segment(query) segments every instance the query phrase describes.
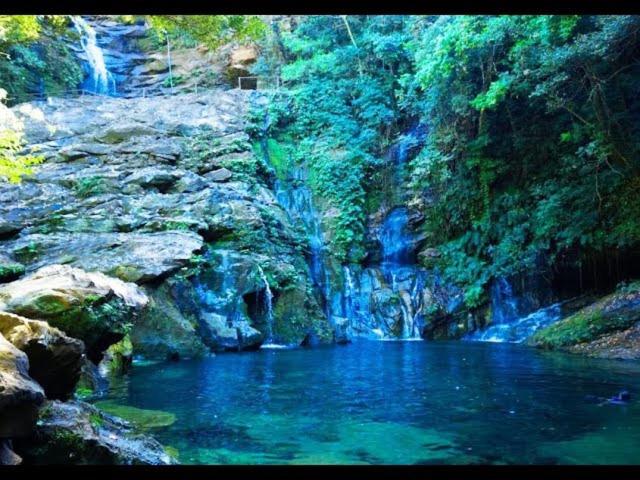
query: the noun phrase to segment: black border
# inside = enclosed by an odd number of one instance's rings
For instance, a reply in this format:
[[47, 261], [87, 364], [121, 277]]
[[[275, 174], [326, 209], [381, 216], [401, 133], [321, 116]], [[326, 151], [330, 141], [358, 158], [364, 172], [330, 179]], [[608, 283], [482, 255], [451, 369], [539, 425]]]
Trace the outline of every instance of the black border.
[[314, 478], [325, 480], [348, 479], [384, 480], [406, 479], [434, 480], [441, 479], [470, 479], [487, 478], [493, 480], [515, 480], [531, 478], [537, 480], [572, 480], [582, 478], [595, 478], [604, 480], [639, 479], [640, 466], [544, 466], [540, 465], [524, 466], [371, 466], [243, 466], [94, 466], [81, 466], [34, 466], [0, 467], [0, 478], [11, 480], [34, 479], [62, 479], [77, 478], [85, 480], [99, 480], [103, 479], [118, 480], [126, 479], [173, 480], [199, 479], [208, 480], [223, 480], [239, 478], [249, 478], [253, 480], [260, 480], [272, 478], [304, 480]]
[[[640, 13], [640, 0], [317, 0], [127, 0], [1, 0], [0, 14], [271, 14], [313, 15], [318, 14], [625, 14]], [[428, 479], [458, 479], [473, 478], [510, 479], [528, 478], [539, 480], [587, 478], [591, 477], [605, 480], [640, 479], [640, 466], [558, 466], [554, 465], [510, 466], [457, 466], [445, 465], [423, 466], [188, 466], [52, 466], [0, 466], [0, 480], [75, 478], [86, 480], [110, 479], [119, 480], [127, 478], [161, 480], [250, 478], [256, 480], [267, 478], [292, 479], [322, 478], [326, 480], [363, 478], [368, 480], [405, 478]]]

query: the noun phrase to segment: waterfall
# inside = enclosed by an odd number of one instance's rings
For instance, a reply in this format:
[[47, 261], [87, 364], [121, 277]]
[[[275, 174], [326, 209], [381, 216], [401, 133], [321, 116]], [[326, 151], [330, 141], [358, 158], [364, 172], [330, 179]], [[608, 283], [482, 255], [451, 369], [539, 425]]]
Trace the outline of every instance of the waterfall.
[[[306, 183], [306, 173], [301, 167], [293, 167], [287, 174], [287, 179], [276, 179], [274, 186], [276, 199], [285, 211], [292, 223], [299, 225], [307, 235], [310, 249], [310, 258], [308, 263], [311, 279], [318, 298], [328, 319], [333, 317], [331, 302], [332, 292], [330, 274], [326, 264], [326, 260], [324, 252], [324, 240], [319, 216], [314, 206], [311, 192]], [[261, 144], [264, 163], [273, 167], [269, 153], [268, 144], [268, 132], [270, 124], [269, 110], [265, 107], [265, 113], [261, 127], [262, 139]], [[261, 97], [253, 96], [254, 101], [258, 101]]]
[[354, 317], [356, 313], [354, 307], [354, 298], [356, 294], [355, 287], [352, 276], [349, 266], [345, 265], [343, 269], [345, 280], [345, 317], [349, 319]]
[[268, 281], [264, 272], [261, 266], [257, 264], [257, 267], [260, 277], [263, 282], [265, 286], [265, 303], [267, 326], [267, 333], [266, 344], [271, 344], [273, 339], [273, 295], [269, 285]]
[[520, 309], [519, 300], [514, 293], [512, 286], [506, 278], [500, 276], [491, 286], [490, 293], [492, 312], [492, 322], [496, 324], [503, 324], [512, 322], [519, 317]]
[[508, 323], [497, 323], [482, 331], [475, 332], [466, 338], [472, 341], [522, 343], [538, 330], [547, 326], [562, 318], [562, 314], [561, 303], [557, 303], [538, 310], [530, 314], [514, 320]]
[[84, 88], [97, 94], [116, 95], [116, 85], [114, 77], [107, 69], [102, 49], [98, 46], [96, 33], [92, 26], [84, 19], [80, 16], [72, 16], [72, 21], [80, 36], [80, 42], [90, 69], [89, 74], [89, 78], [84, 83]]

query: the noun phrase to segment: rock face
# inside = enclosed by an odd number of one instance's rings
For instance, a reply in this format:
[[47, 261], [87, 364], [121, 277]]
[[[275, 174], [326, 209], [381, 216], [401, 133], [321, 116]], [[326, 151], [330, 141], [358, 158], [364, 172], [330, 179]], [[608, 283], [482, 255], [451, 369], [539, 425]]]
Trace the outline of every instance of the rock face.
[[79, 340], [68, 337], [64, 333], [42, 321], [30, 320], [4, 312], [0, 312], [0, 333], [11, 343], [26, 354], [29, 360], [29, 373], [44, 389], [47, 398], [54, 399], [66, 399], [72, 394], [80, 376], [83, 358], [84, 344]]
[[89, 273], [66, 265], [52, 265], [41, 269], [18, 281], [7, 284], [0, 288], [0, 309], [32, 319], [44, 320], [68, 335], [82, 340], [86, 347], [88, 357], [95, 363], [99, 362], [105, 349], [123, 338], [130, 323], [134, 321], [136, 312], [146, 305], [148, 300], [145, 294], [136, 286], [106, 276], [100, 273]]
[[615, 292], [584, 308], [572, 315], [546, 328], [536, 332], [530, 340], [530, 344], [544, 349], [557, 349], [596, 357], [626, 359], [640, 359], [640, 283], [636, 282], [619, 289]]
[[[86, 293], [51, 291], [40, 301], [40, 292], [24, 294], [25, 278], [1, 287], [0, 308], [30, 318], [47, 321], [70, 336], [84, 340], [90, 360], [98, 362], [106, 344], [121, 340], [125, 323], [132, 323], [131, 339], [135, 355], [191, 357], [205, 352], [257, 348], [271, 329], [275, 341], [298, 345], [310, 333], [329, 343], [334, 336], [313, 295], [305, 256], [308, 248], [274, 196], [274, 172], [261, 155], [256, 155], [245, 129], [248, 110], [262, 97], [258, 92], [210, 90], [203, 92], [151, 98], [94, 98], [60, 99], [21, 105], [11, 110], [15, 117], [26, 120], [25, 138], [47, 158], [21, 185], [0, 184], [0, 216], [12, 233], [0, 236], [0, 244], [7, 261], [22, 265], [28, 275], [55, 263], [99, 273], [141, 285], [151, 300], [138, 319], [132, 319], [130, 306], [118, 294]], [[262, 268], [273, 294], [270, 313], [266, 307], [266, 285], [257, 268]], [[96, 326], [97, 317], [105, 320], [106, 328], [83, 329], [85, 322]]]
[[59, 233], [46, 235], [42, 234], [29, 235], [11, 244], [15, 254], [20, 257], [35, 244], [38, 251], [38, 259], [31, 264], [29, 269], [59, 263], [65, 263], [89, 271], [100, 271], [129, 282], [146, 282], [169, 274], [185, 264], [194, 253], [202, 247], [202, 238], [197, 235], [180, 232], [159, 232], [157, 233], [133, 234], [95, 233], [89, 234], [78, 233], [74, 234]]
[[28, 376], [29, 366], [27, 355], [15, 347], [0, 334], [0, 439], [28, 435], [36, 421], [38, 408], [44, 400], [44, 393], [41, 387]]
[[[230, 84], [237, 87], [239, 77], [247, 77], [251, 76], [250, 69], [251, 65], [257, 61], [258, 53], [255, 47], [248, 45], [232, 47], [229, 54], [229, 63], [225, 70], [225, 74]], [[256, 88], [255, 83], [251, 84], [246, 83], [249, 79], [240, 86], [243, 88]]]
[[161, 444], [148, 436], [136, 434], [128, 423], [123, 420], [107, 415], [91, 405], [80, 401], [64, 402], [53, 401], [47, 403], [41, 410], [37, 427], [29, 438], [15, 441], [15, 450], [30, 464], [88, 464], [111, 465], [164, 465], [176, 462], [167, 454]]

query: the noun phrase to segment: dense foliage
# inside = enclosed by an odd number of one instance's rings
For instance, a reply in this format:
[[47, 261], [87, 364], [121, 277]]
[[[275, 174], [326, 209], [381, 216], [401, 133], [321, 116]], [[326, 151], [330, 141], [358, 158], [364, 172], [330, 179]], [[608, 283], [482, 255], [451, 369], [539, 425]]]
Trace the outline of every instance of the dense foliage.
[[0, 181], [4, 180], [13, 183], [18, 183], [22, 176], [32, 173], [32, 167], [37, 164], [42, 162], [42, 157], [31, 153], [23, 153], [22, 124], [9, 111], [1, 102], [5, 100], [6, 96], [6, 91], [0, 88]]
[[264, 47], [265, 57], [255, 70], [262, 75], [279, 74], [286, 88], [271, 106], [270, 130], [265, 134], [277, 137], [288, 145], [296, 163], [306, 165], [310, 172], [310, 183], [317, 197], [326, 203], [325, 208], [335, 210], [330, 226], [331, 251], [340, 260], [359, 260], [364, 254], [363, 244], [366, 219], [366, 194], [374, 185], [382, 164], [382, 153], [396, 131], [399, 111], [394, 92], [399, 87], [398, 79], [410, 65], [402, 47], [405, 37], [403, 17], [384, 16], [372, 17], [309, 16], [292, 32], [276, 31]]
[[69, 16], [37, 16], [19, 15], [17, 16], [0, 16], [0, 87], [7, 91], [9, 103], [15, 103], [31, 100], [34, 96], [57, 95], [76, 88], [84, 76], [79, 61], [72, 53], [64, 40], [66, 36], [74, 37], [75, 32], [69, 28]]
[[160, 37], [168, 35], [184, 44], [194, 46], [198, 43], [204, 44], [211, 48], [217, 47], [231, 41], [245, 41], [256, 40], [262, 36], [266, 28], [265, 24], [258, 16], [236, 15], [161, 15], [157, 16], [149, 16], [148, 19], [153, 33]]
[[425, 229], [441, 252], [447, 277], [466, 287], [468, 305], [481, 303], [487, 284], [494, 278], [552, 263], [570, 251], [577, 262], [616, 249], [636, 248], [640, 243], [639, 108], [638, 16], [442, 16], [438, 17], [318, 16], [304, 18], [290, 33], [275, 30], [263, 47], [268, 57], [257, 70], [265, 74], [279, 73], [286, 88], [278, 106], [273, 107], [270, 134], [290, 143], [299, 163], [306, 163], [316, 181], [316, 194], [336, 211], [334, 249], [339, 259], [357, 259], [361, 249], [368, 205], [376, 206], [387, 146], [416, 119], [428, 127], [425, 145], [411, 164], [411, 193], [427, 201]]

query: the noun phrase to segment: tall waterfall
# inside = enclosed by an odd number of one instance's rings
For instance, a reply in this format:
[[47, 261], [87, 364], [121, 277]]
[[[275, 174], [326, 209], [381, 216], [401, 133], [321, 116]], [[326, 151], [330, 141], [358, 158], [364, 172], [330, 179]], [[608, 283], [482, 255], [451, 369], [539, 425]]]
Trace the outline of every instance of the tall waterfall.
[[85, 55], [89, 68], [89, 76], [83, 84], [83, 88], [89, 91], [99, 94], [112, 95], [116, 95], [116, 83], [113, 74], [107, 69], [102, 49], [98, 46], [96, 33], [93, 27], [84, 19], [80, 16], [72, 16], [72, 21], [80, 36], [81, 45]]

